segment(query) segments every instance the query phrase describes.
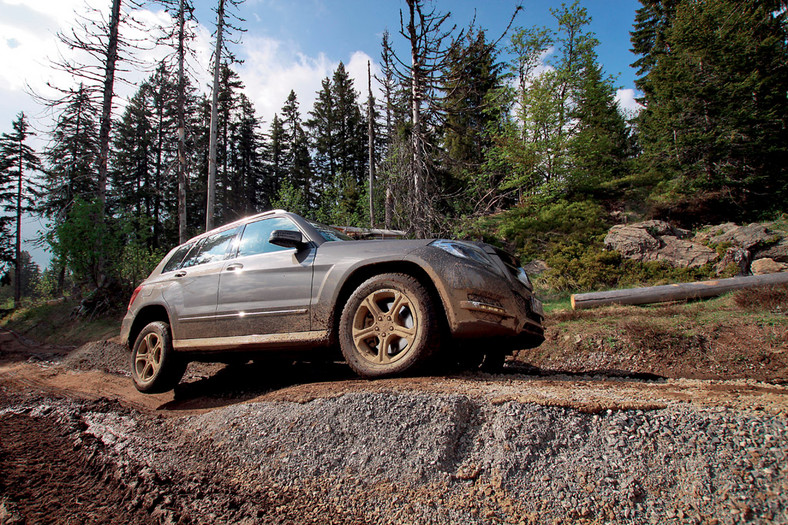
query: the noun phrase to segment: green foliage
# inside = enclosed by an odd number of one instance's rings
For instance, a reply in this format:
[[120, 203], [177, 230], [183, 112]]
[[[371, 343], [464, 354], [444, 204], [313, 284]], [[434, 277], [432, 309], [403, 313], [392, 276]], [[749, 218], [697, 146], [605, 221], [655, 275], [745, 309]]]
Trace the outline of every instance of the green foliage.
[[755, 0], [659, 1], [649, 0], [639, 12], [639, 25], [633, 33], [633, 43], [641, 58], [636, 62], [644, 76], [638, 82], [645, 95], [646, 109], [640, 114], [639, 125], [644, 152], [640, 159], [641, 169], [659, 174], [668, 182], [658, 189], [658, 198], [669, 205], [683, 201], [716, 201], [715, 210], [704, 210], [700, 205], [697, 220], [709, 220], [709, 211], [718, 215], [712, 220], [739, 219], [744, 215], [754, 217], [762, 210], [782, 210], [788, 190], [785, 159], [788, 154], [788, 100], [785, 95], [788, 84], [788, 36], [785, 10], [774, 3]]
[[[151, 218], [144, 219], [123, 217], [117, 218], [106, 217], [104, 221], [97, 222], [96, 218], [100, 208], [100, 203], [93, 201], [89, 202], [78, 199], [72, 207], [66, 220], [56, 226], [49, 238], [49, 242], [57, 261], [70, 269], [74, 281], [77, 285], [90, 288], [100, 286], [107, 282], [116, 282], [125, 290], [131, 289], [149, 274], [164, 254], [150, 246]], [[98, 265], [102, 259], [105, 263], [103, 268]]]
[[515, 208], [479, 222], [481, 228], [493, 228], [496, 236], [500, 236], [507, 242], [515, 246], [517, 254], [526, 259], [544, 258], [545, 254], [553, 251], [556, 246], [563, 244], [596, 242], [600, 243], [606, 229], [603, 207], [591, 201], [580, 201], [572, 202], [561, 199], [555, 202], [542, 202], [536, 198], [532, 198]]
[[290, 180], [286, 180], [281, 183], [280, 188], [272, 203], [272, 207], [284, 209], [302, 215], [308, 215], [309, 210], [303, 193], [299, 188], [295, 187]]

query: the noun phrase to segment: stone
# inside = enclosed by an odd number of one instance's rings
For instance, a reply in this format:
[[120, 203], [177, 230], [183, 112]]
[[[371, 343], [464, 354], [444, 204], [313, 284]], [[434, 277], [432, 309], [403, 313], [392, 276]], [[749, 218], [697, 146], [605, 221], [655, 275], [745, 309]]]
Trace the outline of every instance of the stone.
[[765, 249], [761, 250], [756, 253], [756, 258], [768, 258], [781, 263], [788, 263], [788, 238], [785, 238], [778, 243]]
[[762, 275], [781, 272], [788, 271], [788, 264], [786, 263], [777, 262], [770, 258], [763, 258], [756, 260], [752, 263], [751, 268], [753, 275]]
[[727, 249], [726, 253], [722, 258], [715, 266], [715, 271], [718, 276], [730, 269], [732, 267], [736, 267], [736, 272], [728, 275], [729, 276], [740, 276], [747, 275], [751, 257], [751, 253], [747, 250], [737, 247], [732, 247]]
[[679, 238], [684, 238], [690, 235], [688, 230], [677, 228], [664, 221], [658, 220], [649, 220], [633, 224], [632, 225], [646, 230], [654, 236], [673, 236]]
[[531, 261], [525, 265], [523, 267], [528, 275], [537, 275], [541, 274], [550, 269], [550, 268], [545, 261], [537, 259]]
[[647, 230], [636, 225], [616, 225], [611, 228], [605, 238], [604, 243], [607, 248], [619, 252], [623, 257], [639, 261], [643, 261], [650, 260], [650, 254], [659, 248], [661, 244], [659, 240], [650, 234]]
[[696, 235], [695, 240], [701, 242], [718, 244], [725, 243], [729, 243], [733, 246], [742, 248], [751, 251], [755, 248], [764, 247], [774, 243], [780, 240], [780, 236], [771, 231], [764, 224], [754, 223], [744, 226], [739, 226], [732, 223], [724, 223], [726, 224], [712, 227]]
[[654, 220], [627, 225], [618, 225], [611, 228], [604, 241], [607, 248], [619, 252], [623, 257], [642, 262], [655, 261], [662, 261], [674, 267], [699, 267], [714, 261], [718, 258], [717, 253], [701, 244], [684, 239], [689, 235], [688, 231], [673, 227], [668, 222]]
[[663, 236], [662, 240], [664, 244], [656, 253], [656, 260], [661, 261], [678, 268], [698, 268], [717, 260], [718, 256], [715, 251], [703, 245], [671, 236]]

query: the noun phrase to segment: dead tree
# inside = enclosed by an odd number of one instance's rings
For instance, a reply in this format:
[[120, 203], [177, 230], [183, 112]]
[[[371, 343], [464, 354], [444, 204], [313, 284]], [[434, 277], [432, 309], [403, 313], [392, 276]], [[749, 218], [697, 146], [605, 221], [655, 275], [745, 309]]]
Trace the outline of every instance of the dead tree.
[[207, 184], [206, 231], [213, 229], [215, 209], [217, 141], [219, 80], [222, 61], [226, 58], [230, 63], [237, 62], [234, 56], [227, 48], [226, 42], [234, 42], [228, 37], [234, 31], [243, 31], [231, 23], [232, 19], [243, 22], [238, 16], [228, 11], [227, 7], [235, 8], [243, 2], [243, 0], [218, 0], [217, 12], [217, 27], [215, 35], [215, 48], [214, 53], [212, 98], [209, 143], [209, 170]]
[[375, 167], [375, 144], [374, 121], [375, 117], [374, 106], [374, 99], [372, 94], [371, 81], [372, 77], [371, 72], [371, 64], [368, 60], [368, 151], [369, 173], [369, 202], [370, 228], [375, 228], [374, 197]]
[[[395, 74], [393, 60], [393, 53], [390, 44], [388, 31], [384, 31], [382, 45], [381, 60], [382, 78], [377, 78], [382, 88], [385, 101], [384, 113], [385, 115], [385, 136], [384, 149], [386, 157], [390, 154], [393, 142], [393, 94], [396, 86], [394, 78]], [[392, 182], [390, 172], [385, 177], [384, 227], [391, 230], [394, 211], [394, 198], [392, 188]]]
[[187, 166], [187, 158], [186, 141], [188, 134], [186, 127], [186, 118], [188, 59], [194, 59], [195, 55], [188, 45], [197, 36], [188, 22], [196, 22], [192, 0], [158, 0], [176, 17], [176, 25], [168, 30], [159, 41], [172, 47], [174, 51], [165, 61], [174, 61], [178, 72], [176, 103], [177, 133], [177, 157], [175, 166], [177, 183], [177, 199], [179, 243], [184, 243], [187, 239], [187, 211], [186, 206]]
[[[97, 183], [97, 199], [101, 203], [99, 220], [103, 220], [103, 214], [106, 202], [108, 162], [112, 119], [112, 108], [115, 95], [115, 85], [119, 79], [118, 74], [127, 71], [122, 65], [135, 63], [130, 51], [140, 48], [138, 43], [124, 39], [120, 33], [121, 25], [131, 25], [136, 23], [123, 9], [122, 0], [112, 0], [109, 20], [105, 20], [100, 11], [90, 7], [87, 14], [79, 16], [75, 27], [68, 32], [57, 33], [58, 40], [73, 52], [75, 58], [66, 58], [62, 55], [52, 62], [53, 67], [68, 74], [83, 85], [93, 99], [100, 102], [100, 118], [98, 142], [98, 155], [96, 161]], [[49, 108], [56, 108], [71, 101], [72, 89], [48, 84], [58, 95], [51, 97], [41, 94], [33, 94]], [[138, 7], [134, 0], [127, 0], [127, 4], [132, 7]]]

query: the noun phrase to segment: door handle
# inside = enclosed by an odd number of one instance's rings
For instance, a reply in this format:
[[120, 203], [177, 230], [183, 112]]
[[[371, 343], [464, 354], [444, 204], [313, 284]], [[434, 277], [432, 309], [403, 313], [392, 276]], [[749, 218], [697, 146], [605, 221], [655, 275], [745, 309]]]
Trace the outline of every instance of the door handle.
[[181, 277], [186, 276], [186, 272], [184, 271], [180, 271], [176, 273], [175, 272], [174, 277]]
[[242, 269], [243, 268], [243, 264], [239, 263], [235, 263], [231, 264], [226, 267], [226, 271], [234, 271], [238, 269]]

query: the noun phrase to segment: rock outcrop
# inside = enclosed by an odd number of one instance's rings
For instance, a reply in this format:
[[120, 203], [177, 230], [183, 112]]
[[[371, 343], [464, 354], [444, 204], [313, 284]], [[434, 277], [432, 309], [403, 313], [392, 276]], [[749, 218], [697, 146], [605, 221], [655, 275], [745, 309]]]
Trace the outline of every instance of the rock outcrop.
[[691, 268], [700, 267], [716, 261], [718, 257], [716, 252], [702, 244], [684, 239], [689, 235], [688, 231], [675, 228], [666, 222], [653, 220], [634, 224], [613, 226], [609, 231], [604, 241], [607, 248], [621, 253], [624, 257], [642, 262], [655, 261], [661, 261], [675, 267], [687, 267]]
[[[619, 252], [623, 257], [641, 262], [660, 261], [678, 268], [697, 268], [714, 262], [717, 275], [729, 274], [745, 275], [751, 272], [759, 274], [788, 271], [788, 235], [772, 224], [753, 223], [741, 226], [731, 223], [704, 227], [692, 238], [689, 231], [677, 228], [664, 221], [651, 220], [642, 222], [612, 226], [604, 241], [607, 248]], [[725, 249], [722, 258], [717, 252]]]

